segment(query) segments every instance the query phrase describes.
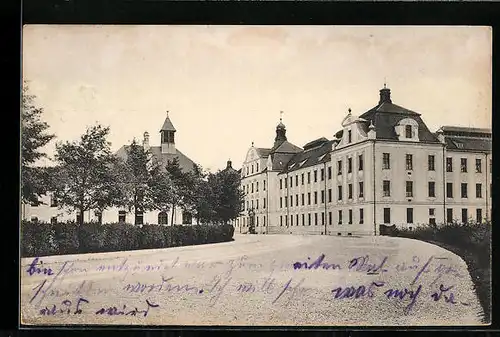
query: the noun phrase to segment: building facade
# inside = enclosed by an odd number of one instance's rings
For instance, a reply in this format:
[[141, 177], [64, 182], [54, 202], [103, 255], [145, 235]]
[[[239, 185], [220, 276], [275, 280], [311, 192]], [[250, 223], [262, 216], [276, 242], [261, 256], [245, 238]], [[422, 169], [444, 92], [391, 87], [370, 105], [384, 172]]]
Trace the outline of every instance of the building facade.
[[483, 221], [489, 219], [491, 212], [491, 130], [459, 127], [443, 127], [434, 133], [430, 131], [418, 113], [392, 103], [390, 88], [381, 89], [378, 105], [357, 117], [349, 111], [332, 140], [321, 138], [312, 141], [301, 148], [287, 141], [285, 125], [281, 121], [277, 127], [274, 145], [270, 148], [251, 147], [248, 151], [241, 170], [242, 188], [245, 193], [245, 199], [241, 216], [234, 222], [237, 232], [246, 233], [252, 226], [258, 234], [272, 233], [338, 235], [379, 235], [381, 225], [393, 225], [411, 229], [423, 224], [451, 222]]
[[[192, 217], [189, 213], [184, 212], [181, 208], [175, 208], [173, 220], [172, 222], [172, 212], [149, 211], [145, 212], [130, 212], [124, 209], [113, 207], [107, 209], [101, 214], [90, 211], [86, 211], [83, 215], [85, 221], [101, 221], [104, 223], [111, 223], [122, 222], [144, 224], [146, 223], [168, 225], [172, 223], [177, 224], [197, 224], [196, 219]], [[150, 140], [149, 133], [145, 132], [142, 144], [143, 148], [151, 153], [153, 160], [159, 162], [164, 168], [168, 162], [177, 158], [181, 169], [185, 172], [193, 170], [195, 163], [177, 148], [175, 142], [175, 136], [176, 130], [167, 113], [167, 116], [160, 130], [160, 146], [150, 146]], [[57, 199], [53, 193], [49, 193], [41, 197], [43, 204], [37, 206], [33, 206], [28, 204], [21, 204], [22, 220], [36, 220], [42, 222], [57, 222], [76, 221], [80, 215], [79, 212], [70, 211], [66, 209], [58, 207]], [[117, 151], [116, 155], [126, 161], [128, 145], [124, 145]]]

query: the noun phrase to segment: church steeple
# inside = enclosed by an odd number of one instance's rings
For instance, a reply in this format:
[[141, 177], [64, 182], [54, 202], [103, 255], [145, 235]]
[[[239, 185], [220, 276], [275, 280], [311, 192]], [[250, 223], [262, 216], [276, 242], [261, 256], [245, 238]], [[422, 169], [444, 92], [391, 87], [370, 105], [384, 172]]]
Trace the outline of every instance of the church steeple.
[[[286, 128], [282, 121], [282, 117], [281, 116], [280, 119], [280, 123], [277, 125], [276, 130], [276, 134], [274, 146], [275, 147], [279, 146], [282, 143], [287, 140], [286, 133]], [[280, 115], [282, 116], [283, 112], [281, 110]]]
[[167, 116], [160, 131], [161, 137], [161, 152], [164, 153], [174, 154], [176, 153], [175, 144], [175, 134], [176, 130], [171, 121], [169, 117], [169, 113], [167, 110]]

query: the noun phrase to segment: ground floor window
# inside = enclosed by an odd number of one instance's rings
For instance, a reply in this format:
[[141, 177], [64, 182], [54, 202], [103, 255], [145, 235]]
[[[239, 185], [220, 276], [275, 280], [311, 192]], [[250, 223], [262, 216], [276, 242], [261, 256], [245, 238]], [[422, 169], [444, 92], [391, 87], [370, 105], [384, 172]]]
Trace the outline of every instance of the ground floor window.
[[51, 224], [57, 224], [57, 217], [55, 216], [53, 217], [51, 217]]
[[280, 216], [280, 226], [283, 226], [283, 219], [281, 215]]
[[483, 222], [482, 221], [482, 209], [477, 209], [476, 212], [476, 221], [479, 223]]
[[76, 216], [76, 222], [78, 223], [82, 223], [83, 221], [83, 214], [79, 211], [77, 211]]
[[102, 212], [98, 211], [95, 212], [95, 217], [97, 218], [97, 222], [100, 224], [102, 224]]
[[182, 216], [182, 224], [192, 224], [192, 216], [189, 212], [183, 211]]
[[332, 212], [329, 212], [328, 215], [328, 224], [331, 225], [332, 225]]
[[384, 224], [390, 224], [391, 222], [391, 215], [390, 208], [384, 208]]
[[126, 211], [119, 211], [118, 216], [118, 222], [123, 223], [126, 221]]
[[325, 223], [325, 213], [324, 212], [320, 213], [322, 214], [322, 225], [326, 224]]
[[143, 223], [143, 212], [141, 211], [136, 211], [135, 214], [135, 224], [138, 225], [142, 225]]
[[[168, 216], [167, 212], [163, 211], [160, 211], [158, 215], [158, 224], [161, 225], [167, 225], [168, 223]], [[240, 220], [237, 220], [237, 224], [239, 221]]]
[[342, 224], [342, 210], [339, 210], [338, 213], [338, 224]]
[[349, 222], [347, 223], [352, 224], [353, 220], [353, 214], [351, 209], [350, 209], [348, 214], [349, 216], [349, 220], [348, 218]]
[[308, 225], [311, 226], [311, 215], [309, 212], [308, 217]]
[[434, 218], [429, 218], [429, 224], [432, 225], [436, 225], [436, 219]]
[[407, 208], [407, 223], [409, 224], [413, 224], [413, 208]]
[[364, 223], [364, 211], [365, 210], [361, 209], [359, 211], [359, 223], [362, 224]]
[[305, 214], [302, 214], [302, 225], [305, 226]]
[[452, 208], [448, 208], [447, 211], [447, 223], [452, 223], [453, 221], [453, 210]]
[[462, 209], [462, 223], [466, 223], [468, 222], [468, 218], [467, 209]]

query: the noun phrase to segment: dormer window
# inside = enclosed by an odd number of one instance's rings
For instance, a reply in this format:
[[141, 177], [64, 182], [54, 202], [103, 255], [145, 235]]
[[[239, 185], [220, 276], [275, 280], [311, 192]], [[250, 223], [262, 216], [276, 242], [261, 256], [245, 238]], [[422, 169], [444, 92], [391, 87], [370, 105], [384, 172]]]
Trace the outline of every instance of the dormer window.
[[406, 138], [411, 139], [412, 137], [412, 127], [411, 125], [407, 125], [406, 124], [405, 129]]
[[352, 141], [352, 131], [350, 130], [348, 130], [348, 143], [351, 143]]

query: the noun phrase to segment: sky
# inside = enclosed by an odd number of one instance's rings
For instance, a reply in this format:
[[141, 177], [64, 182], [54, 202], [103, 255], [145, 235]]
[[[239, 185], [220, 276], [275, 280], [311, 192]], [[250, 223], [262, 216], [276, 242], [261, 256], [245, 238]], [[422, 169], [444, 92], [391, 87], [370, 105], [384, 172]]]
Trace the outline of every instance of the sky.
[[23, 79], [28, 81], [30, 93], [36, 96], [36, 105], [44, 109], [43, 118], [57, 138], [43, 149], [52, 157], [56, 142], [77, 140], [87, 127], [99, 123], [111, 128], [109, 140], [114, 151], [135, 139], [142, 140], [144, 131], [150, 132], [150, 145], [160, 146], [160, 129], [166, 117], [167, 110], [176, 130], [176, 147], [207, 170], [223, 169], [230, 158], [235, 168], [240, 168], [252, 143], [257, 147], [272, 147], [281, 110], [289, 141], [299, 146], [320, 137], [333, 138], [349, 108], [357, 116], [377, 105], [380, 91], [385, 81], [390, 89], [393, 103], [420, 113], [432, 132], [445, 125], [491, 128], [492, 108], [492, 33], [490, 27], [370, 26], [153, 26], [26, 25], [23, 29]]

